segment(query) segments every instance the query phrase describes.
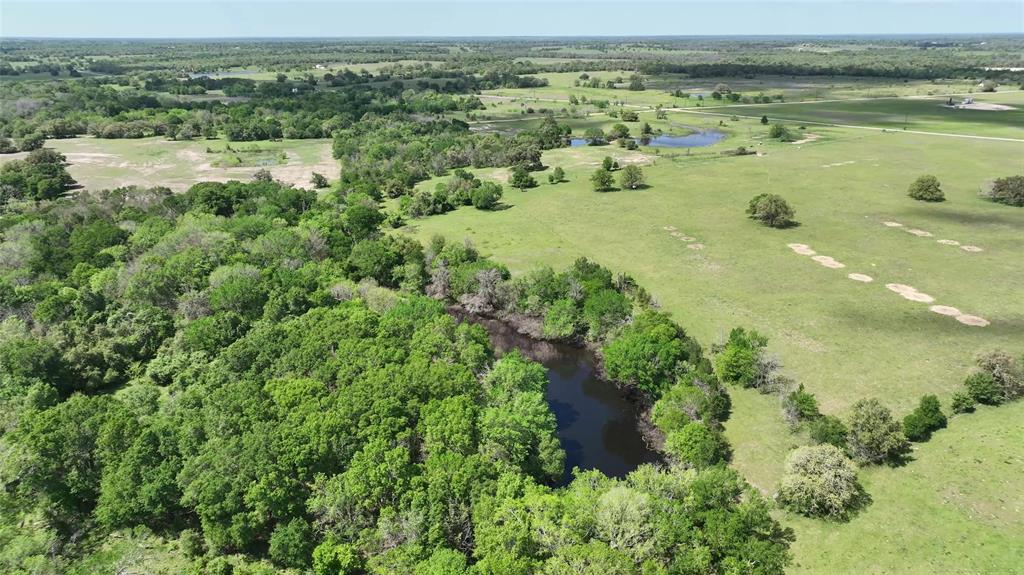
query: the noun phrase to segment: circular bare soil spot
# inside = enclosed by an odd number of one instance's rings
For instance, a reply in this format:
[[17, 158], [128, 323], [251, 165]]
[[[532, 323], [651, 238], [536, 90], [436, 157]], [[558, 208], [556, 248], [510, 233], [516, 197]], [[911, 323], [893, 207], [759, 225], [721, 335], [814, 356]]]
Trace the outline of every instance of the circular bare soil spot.
[[886, 288], [911, 301], [926, 303], [930, 303], [934, 302], [934, 298], [927, 294], [917, 291], [917, 289], [908, 285], [891, 283], [886, 285]]
[[957, 315], [955, 319], [961, 323], [970, 326], [983, 327], [988, 326], [991, 322], [981, 317], [967, 314]]
[[963, 251], [974, 253], [981, 252], [984, 250], [983, 249], [977, 246], [969, 245], [964, 245], [959, 247], [961, 248], [959, 249], [965, 250]]
[[681, 232], [675, 231], [673, 231], [669, 234], [673, 237], [679, 237], [683, 235]]
[[924, 230], [916, 229], [908, 229], [907, 232], [919, 237], [932, 237], [933, 234]]
[[677, 228], [673, 226], [669, 225], [665, 226], [663, 226], [663, 229], [666, 231], [675, 231]]
[[857, 273], [850, 273], [847, 277], [852, 280], [860, 282], [869, 283], [873, 281], [872, 277], [865, 274]]
[[698, 243], [694, 243], [692, 244], [688, 244], [687, 247], [692, 250], [701, 250], [705, 248], [704, 244]]
[[949, 306], [941, 305], [934, 305], [929, 308], [932, 312], [942, 315], [949, 316], [960, 316], [963, 314], [957, 308]]
[[791, 243], [786, 245], [796, 253], [802, 255], [812, 256], [817, 253], [807, 245], [799, 243]]
[[680, 235], [679, 240], [685, 242], [693, 242], [697, 239], [696, 238], [688, 236], [681, 236]]
[[829, 256], [819, 255], [812, 257], [812, 259], [822, 265], [828, 268], [835, 269], [839, 269], [845, 267], [845, 265]]
[[903, 227], [903, 224], [898, 222], [892, 221], [887, 221], [882, 223], [886, 226], [894, 228], [897, 227]]
[[937, 240], [937, 243], [944, 245], [955, 246], [959, 246], [960, 244], [958, 241], [949, 239], [939, 239], [941, 240]]

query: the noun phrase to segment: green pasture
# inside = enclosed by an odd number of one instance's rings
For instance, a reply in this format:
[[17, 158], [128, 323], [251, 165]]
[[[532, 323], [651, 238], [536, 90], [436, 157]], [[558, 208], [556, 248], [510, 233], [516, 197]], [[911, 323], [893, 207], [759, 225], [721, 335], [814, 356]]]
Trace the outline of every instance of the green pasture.
[[[877, 396], [901, 418], [923, 394], [936, 393], [948, 409], [950, 395], [959, 388], [977, 353], [995, 348], [1024, 352], [1024, 211], [979, 199], [978, 188], [988, 178], [1021, 172], [1024, 144], [902, 133], [811, 126], [805, 131], [818, 139], [796, 145], [765, 140], [765, 129], [756, 121], [670, 113], [670, 121], [712, 128], [722, 119], [731, 137], [712, 147], [688, 151], [645, 148], [633, 153], [611, 146], [559, 149], [544, 153], [544, 164], [565, 168], [569, 182], [550, 186], [543, 171], [535, 175], [542, 184], [522, 193], [506, 186], [503, 211], [483, 212], [470, 208], [411, 222], [404, 231], [423, 240], [435, 234], [471, 239], [482, 251], [521, 273], [540, 265], [565, 266], [581, 255], [632, 275], [653, 294], [659, 303], [707, 347], [739, 324], [765, 333], [788, 374], [816, 394], [823, 412], [843, 416], [854, 401]], [[796, 572], [1005, 572], [1013, 564], [1012, 541], [1022, 536], [1020, 478], [1024, 472], [1024, 432], [1014, 424], [1024, 408], [1016, 404], [952, 419], [951, 428], [917, 449], [914, 461], [899, 469], [868, 469], [862, 476], [875, 502], [847, 525], [787, 518], [798, 534]], [[734, 410], [726, 431], [735, 451], [733, 463], [754, 485], [771, 494], [780, 476], [787, 451], [807, 440], [789, 430], [782, 419], [777, 398], [734, 389]], [[605, 155], [644, 164], [650, 188], [636, 191], [592, 192], [588, 178]], [[742, 211], [751, 197], [764, 191], [782, 194], [795, 207], [800, 226], [784, 230], [767, 229], [748, 220]], [[938, 176], [949, 201], [925, 205], [906, 197], [907, 184], [923, 172]], [[973, 327], [928, 310], [934, 304], [952, 306], [992, 322], [986, 327]], [[802, 243], [845, 264], [843, 269], [829, 269], [788, 249], [787, 243]], [[908, 301], [885, 287], [887, 283], [908, 284], [936, 299], [932, 304]], [[577, 134], [591, 124], [606, 127], [615, 120], [593, 117], [572, 123]], [[719, 152], [745, 145], [761, 154], [730, 158]], [[974, 253], [937, 242], [942, 238], [983, 249]], [[481, 176], [505, 181], [507, 170], [480, 170]], [[847, 279], [849, 272], [870, 275], [870, 284]], [[930, 237], [913, 236], [907, 229], [926, 230]], [[694, 240], [674, 238], [668, 227]]]

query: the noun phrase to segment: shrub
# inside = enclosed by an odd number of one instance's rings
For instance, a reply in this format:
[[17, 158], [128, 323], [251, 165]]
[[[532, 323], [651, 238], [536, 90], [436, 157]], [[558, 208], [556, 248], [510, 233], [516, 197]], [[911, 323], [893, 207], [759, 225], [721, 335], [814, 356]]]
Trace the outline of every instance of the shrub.
[[820, 417], [817, 400], [813, 394], [805, 391], [803, 384], [800, 384], [798, 388], [783, 398], [783, 409], [785, 417], [791, 424], [795, 424], [801, 421], [809, 421]]
[[1024, 176], [1011, 176], [994, 180], [982, 194], [985, 197], [991, 201], [1017, 207], [1024, 207]]
[[970, 393], [964, 392], [955, 392], [952, 397], [951, 404], [951, 408], [954, 413], [966, 413], [973, 412], [977, 403]]
[[795, 223], [794, 218], [795, 213], [791, 206], [780, 196], [773, 194], [763, 193], [752, 198], [748, 205], [746, 212], [750, 218], [758, 221], [767, 226], [775, 228], [785, 228], [791, 226]]
[[942, 413], [940, 403], [936, 395], [926, 395], [921, 398], [918, 407], [904, 418], [903, 423], [904, 434], [910, 441], [926, 441], [934, 431], [946, 427], [948, 418]]
[[537, 184], [535, 179], [530, 174], [526, 167], [522, 166], [516, 166], [512, 171], [509, 183], [512, 187], [519, 189], [520, 191], [524, 191], [525, 189], [535, 187]]
[[946, 200], [937, 177], [930, 175], [923, 175], [916, 179], [910, 186], [908, 190], [908, 194], [911, 198], [922, 201], [939, 202]]
[[622, 171], [620, 178], [620, 186], [625, 189], [637, 189], [645, 186], [645, 177], [640, 167], [633, 165], [627, 165]]
[[329, 182], [325, 176], [317, 172], [313, 172], [311, 176], [310, 182], [313, 187], [317, 189], [325, 188], [329, 186]]
[[484, 182], [471, 191], [471, 199], [472, 205], [478, 209], [484, 210], [488, 210], [492, 209], [496, 206], [503, 195], [503, 191], [501, 186], [493, 182]]
[[796, 138], [786, 126], [781, 124], [772, 124], [769, 129], [769, 137], [784, 142], [791, 142], [796, 140]]
[[844, 449], [848, 446], [846, 440], [848, 432], [846, 425], [837, 417], [830, 415], [826, 415], [812, 421], [809, 427], [809, 433], [812, 440], [818, 444], [829, 444]]
[[602, 168], [607, 171], [613, 171], [619, 168], [619, 163], [610, 156], [606, 156], [602, 161]]
[[998, 387], [1002, 401], [1011, 401], [1024, 396], [1024, 367], [1013, 357], [1001, 351], [994, 351], [978, 356], [977, 365], [982, 371], [992, 375]]
[[580, 313], [574, 301], [568, 298], [558, 300], [549, 306], [544, 316], [542, 331], [544, 337], [554, 339], [567, 339], [573, 337], [579, 329], [580, 319]]
[[708, 467], [727, 460], [729, 453], [728, 443], [721, 435], [700, 422], [692, 422], [685, 425], [681, 430], [670, 432], [666, 438], [665, 448], [670, 455], [687, 465], [698, 469]]
[[848, 423], [849, 432], [847, 438], [848, 448], [853, 458], [862, 463], [880, 463], [884, 461], [897, 459], [907, 451], [908, 444], [899, 422], [893, 420], [890, 410], [884, 406], [876, 399], [865, 399], [857, 402], [853, 407]]
[[560, 167], [555, 167], [551, 173], [548, 178], [549, 183], [556, 184], [565, 181], [565, 175], [564, 170]]
[[843, 519], [863, 501], [864, 492], [858, 481], [856, 465], [838, 448], [830, 444], [797, 448], [787, 457], [786, 472], [781, 481], [776, 498], [786, 508], [806, 516]]
[[746, 387], [756, 387], [762, 375], [759, 368], [761, 364], [760, 357], [767, 344], [767, 338], [752, 330], [748, 332], [743, 328], [734, 328], [730, 333], [729, 338], [721, 350], [716, 355], [714, 359], [715, 370], [719, 378], [726, 383], [736, 384]]
[[607, 170], [602, 168], [597, 170], [591, 177], [591, 181], [593, 186], [594, 191], [601, 192], [612, 190], [614, 183], [614, 179], [611, 173]]
[[997, 405], [1002, 404], [1003, 400], [998, 383], [993, 375], [987, 372], [980, 371], [971, 374], [966, 379], [964, 383], [966, 390], [969, 395], [975, 402], [990, 405]]

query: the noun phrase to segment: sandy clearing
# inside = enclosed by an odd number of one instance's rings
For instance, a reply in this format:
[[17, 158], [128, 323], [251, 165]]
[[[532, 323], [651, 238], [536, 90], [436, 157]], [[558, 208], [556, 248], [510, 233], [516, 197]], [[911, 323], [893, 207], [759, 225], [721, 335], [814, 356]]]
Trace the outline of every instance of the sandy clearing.
[[978, 246], [970, 245], [963, 245], [959, 247], [962, 250], [973, 253], [981, 252], [984, 250]]
[[865, 274], [857, 273], [850, 273], [847, 277], [852, 280], [865, 283], [869, 283], [873, 281], [872, 277]]
[[687, 247], [692, 250], [703, 250], [705, 247], [705, 245], [700, 243], [695, 243], [691, 244], [688, 244]]
[[790, 249], [796, 253], [801, 255], [814, 256], [817, 252], [810, 248], [808, 245], [799, 243], [791, 243], [787, 245]]
[[944, 245], [955, 246], [960, 246], [960, 243], [958, 241], [949, 239], [939, 239], [941, 240], [937, 240], [937, 243]]
[[884, 224], [882, 225], [893, 228], [899, 227], [903, 227], [903, 224], [898, 222], [892, 221], [887, 221], [882, 223]]
[[822, 255], [812, 256], [813, 260], [827, 268], [834, 269], [840, 269], [845, 267], [845, 265], [837, 261], [833, 258], [829, 256]]
[[911, 234], [920, 237], [933, 237], [933, 233], [918, 229], [914, 229], [907, 229], [906, 231]]
[[801, 139], [790, 143], [794, 145], [799, 145], [808, 143], [813, 142], [819, 139], [821, 135], [810, 133], [808, 133]]
[[941, 305], [934, 305], [929, 308], [932, 312], [942, 315], [949, 316], [960, 316], [963, 314], [957, 308], [949, 306]]
[[981, 317], [967, 314], [957, 315], [955, 319], [961, 323], [969, 326], [982, 327], [990, 325], [989, 321]]
[[670, 231], [675, 231], [678, 229], [674, 226], [668, 225], [664, 226], [663, 225], [663, 230]]

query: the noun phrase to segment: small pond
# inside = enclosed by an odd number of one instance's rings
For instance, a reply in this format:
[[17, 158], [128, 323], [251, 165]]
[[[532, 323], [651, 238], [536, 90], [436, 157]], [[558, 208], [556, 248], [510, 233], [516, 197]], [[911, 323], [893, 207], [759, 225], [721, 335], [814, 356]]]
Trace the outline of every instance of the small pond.
[[659, 454], [647, 446], [638, 426], [641, 410], [611, 383], [599, 379], [596, 371], [597, 359], [593, 352], [566, 344], [539, 340], [520, 333], [510, 323], [472, 315], [460, 310], [451, 310], [458, 321], [468, 321], [483, 326], [488, 332], [493, 346], [498, 356], [517, 347], [524, 356], [540, 363], [547, 369], [549, 381], [546, 397], [557, 422], [557, 434], [566, 453], [566, 471], [559, 485], [568, 484], [572, 468], [597, 469], [609, 476], [621, 478], [642, 464], [661, 462]]
[[[642, 146], [673, 148], [688, 148], [709, 146], [718, 142], [725, 138], [725, 133], [713, 130], [699, 131], [685, 135], [678, 135], [664, 134], [646, 138], [633, 138], [637, 143]], [[589, 142], [584, 138], [573, 138], [569, 141], [571, 147], [585, 146]]]

